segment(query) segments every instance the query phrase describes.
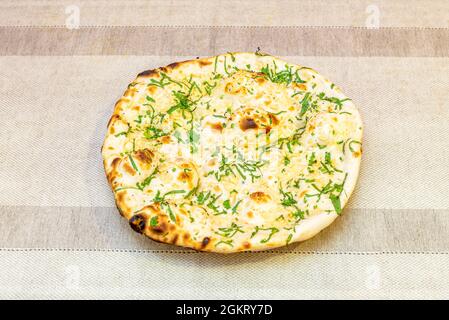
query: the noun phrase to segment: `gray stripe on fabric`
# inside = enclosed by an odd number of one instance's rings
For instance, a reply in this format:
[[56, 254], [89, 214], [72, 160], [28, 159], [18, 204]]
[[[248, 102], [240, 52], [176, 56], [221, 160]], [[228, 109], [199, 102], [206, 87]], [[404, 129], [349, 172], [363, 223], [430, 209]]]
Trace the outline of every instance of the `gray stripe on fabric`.
[[254, 51], [258, 49], [276, 55], [348, 56], [385, 56], [408, 57], [449, 57], [449, 29], [425, 29], [421, 28], [399, 29], [382, 28], [374, 29], [347, 27], [335, 28], [329, 27], [187, 27], [105, 27], [82, 27], [78, 29], [34, 27], [14, 28], [0, 26], [0, 38], [2, 42], [0, 55], [195, 55], [210, 55], [230, 51]]
[[[157, 243], [136, 233], [128, 226], [127, 221], [120, 216], [117, 209], [108, 207], [44, 207], [22, 206], [1, 206], [0, 211], [0, 248], [54, 248], [89, 249], [118, 249], [129, 250], [172, 251], [187, 250], [174, 246]], [[295, 244], [275, 250], [277, 252], [411, 252], [444, 252], [449, 248], [449, 238], [446, 233], [449, 228], [449, 210], [420, 210], [354, 209], [346, 208], [342, 216], [316, 237], [300, 244]]]

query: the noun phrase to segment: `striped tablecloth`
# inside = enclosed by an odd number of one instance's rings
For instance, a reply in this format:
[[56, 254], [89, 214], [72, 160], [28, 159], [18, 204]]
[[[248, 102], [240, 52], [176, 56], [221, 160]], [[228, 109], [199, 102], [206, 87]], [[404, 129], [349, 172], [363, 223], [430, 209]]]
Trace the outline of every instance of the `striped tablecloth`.
[[[242, 1], [139, 1], [22, 1], [4, 0], [0, 7], [0, 298], [218, 298], [287, 298], [449, 298], [449, 2], [444, 0], [426, 1], [409, 0], [391, 1]], [[176, 61], [234, 51], [254, 51], [258, 49], [316, 69], [339, 85], [361, 110], [365, 126], [364, 153], [358, 186], [342, 216], [331, 226], [312, 240], [273, 251], [230, 255], [207, 254], [153, 242], [133, 232], [117, 212], [103, 172], [100, 150], [113, 105], [138, 72]]]

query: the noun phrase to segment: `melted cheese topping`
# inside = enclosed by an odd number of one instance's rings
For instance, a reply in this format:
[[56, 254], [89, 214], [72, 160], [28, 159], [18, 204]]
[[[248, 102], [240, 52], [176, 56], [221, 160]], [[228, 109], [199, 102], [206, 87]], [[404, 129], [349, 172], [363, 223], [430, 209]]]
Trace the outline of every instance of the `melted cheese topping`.
[[331, 223], [341, 211], [354, 187], [360, 162], [362, 129], [360, 115], [350, 99], [346, 98], [334, 85], [311, 69], [286, 63], [274, 57], [240, 53], [176, 64], [141, 74], [128, 88], [123, 98], [117, 103], [103, 148], [105, 168], [119, 208], [134, 229], [156, 240], [208, 251], [229, 252], [272, 248], [309, 238]]

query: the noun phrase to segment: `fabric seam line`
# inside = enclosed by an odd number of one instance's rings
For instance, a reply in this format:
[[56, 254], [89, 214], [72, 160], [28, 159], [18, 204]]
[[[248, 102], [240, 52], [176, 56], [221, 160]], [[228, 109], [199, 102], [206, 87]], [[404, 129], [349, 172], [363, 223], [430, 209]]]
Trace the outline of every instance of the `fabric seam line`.
[[[275, 26], [255, 25], [248, 26], [246, 25], [83, 25], [76, 29], [72, 29], [74, 30], [94, 28], [101, 29], [128, 28], [176, 28], [180, 29], [185, 28], [191, 28], [200, 29], [213, 28], [217, 29], [224, 28], [247, 29], [265, 28], [282, 29], [345, 29], [368, 30], [374, 31], [377, 30], [449, 30], [449, 27], [429, 27], [393, 26], [374, 28], [359, 26], [318, 26], [308, 25], [304, 26], [284, 25]], [[66, 29], [66, 25], [0, 25], [0, 28], [9, 29], [15, 29], [13, 28], [22, 29], [32, 28], [39, 29], [49, 28], [58, 29]]]
[[[267, 250], [265, 251], [254, 251], [240, 252], [240, 254], [285, 254], [308, 255], [356, 255], [361, 256], [384, 255], [408, 255], [406, 254], [415, 255], [449, 255], [449, 252], [423, 251], [346, 251], [293, 251]], [[185, 254], [210, 254], [212, 253], [190, 250], [165, 250], [129, 249], [114, 249], [92, 248], [8, 248], [2, 247], [0, 251], [19, 252], [30, 252], [34, 251], [39, 252], [39, 251], [44, 252], [110, 252], [121, 253], [162, 253]]]

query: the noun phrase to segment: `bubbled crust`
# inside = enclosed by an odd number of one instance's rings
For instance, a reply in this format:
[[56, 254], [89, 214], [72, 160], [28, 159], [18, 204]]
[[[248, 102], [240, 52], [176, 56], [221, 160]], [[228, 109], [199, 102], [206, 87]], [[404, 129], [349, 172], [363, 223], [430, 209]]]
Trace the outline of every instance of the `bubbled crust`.
[[[159, 242], [197, 249], [195, 250], [225, 253], [253, 250], [262, 250], [275, 248], [286, 244], [284, 240], [277, 240], [266, 243], [255, 242], [244, 238], [238, 240], [233, 247], [223, 246], [215, 246], [221, 239], [212, 232], [206, 236], [196, 237], [192, 235], [189, 219], [185, 218], [190, 210], [200, 210], [192, 206], [189, 210], [176, 205], [176, 199], [169, 200], [176, 215], [176, 221], [171, 220], [167, 211], [158, 203], [142, 206], [137, 205], [134, 198], [139, 197], [137, 190], [124, 189], [114, 192], [115, 201], [120, 213], [128, 220], [130, 225], [133, 230]], [[160, 80], [162, 72], [168, 75], [211, 73], [216, 67], [217, 56], [173, 63], [164, 67], [141, 72], [117, 102], [107, 127], [107, 133], [102, 149], [103, 161], [108, 182], [114, 191], [124, 175], [130, 178], [137, 174], [133, 165], [125, 156], [119, 155], [129, 143], [126, 136], [118, 134], [127, 130], [128, 125], [135, 117], [132, 112], [139, 112], [141, 106], [130, 106], [135, 98], [142, 93], [138, 90], [145, 90], [146, 94], [157, 94], [159, 89], [153, 86], [143, 89], [151, 79]], [[289, 243], [309, 239], [331, 223], [338, 215], [334, 213], [322, 212], [304, 220], [297, 228]], [[361, 146], [348, 160], [346, 164], [348, 175], [340, 205], [344, 207], [355, 186], [360, 164]], [[255, 129], [261, 125], [269, 132], [271, 128], [279, 125], [279, 120], [272, 114], [258, 114], [257, 117], [242, 118], [239, 124], [242, 131]], [[146, 148], [133, 151], [132, 156], [136, 165], [142, 170], [150, 171], [155, 169], [155, 162], [158, 156], [158, 151]], [[249, 63], [262, 66], [269, 61], [276, 61], [280, 66], [284, 62], [278, 58], [250, 53], [232, 53], [232, 57], [242, 65]], [[272, 200], [270, 194], [260, 190], [250, 194], [249, 198], [256, 204], [261, 205]], [[224, 91], [230, 95], [245, 95], [245, 89], [234, 83], [228, 83]], [[212, 129], [222, 132], [224, 127], [216, 123], [209, 123]], [[258, 72], [253, 72], [256, 81], [261, 85], [268, 80], [257, 76]], [[356, 140], [362, 141], [362, 129], [353, 135]], [[356, 120], [362, 127], [360, 116], [354, 107]], [[311, 76], [322, 78], [318, 73], [309, 68]], [[171, 137], [160, 137], [161, 144]], [[251, 114], [252, 110], [242, 110], [243, 113]], [[303, 84], [293, 84], [304, 90]], [[341, 94], [340, 90], [336, 86], [333, 90]], [[230, 55], [220, 55], [219, 59], [226, 56], [229, 60]], [[151, 220], [157, 220], [157, 224], [152, 224]], [[324, 83], [331, 83], [323, 78]]]

